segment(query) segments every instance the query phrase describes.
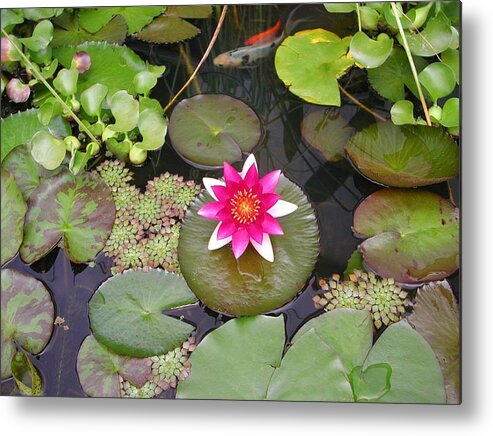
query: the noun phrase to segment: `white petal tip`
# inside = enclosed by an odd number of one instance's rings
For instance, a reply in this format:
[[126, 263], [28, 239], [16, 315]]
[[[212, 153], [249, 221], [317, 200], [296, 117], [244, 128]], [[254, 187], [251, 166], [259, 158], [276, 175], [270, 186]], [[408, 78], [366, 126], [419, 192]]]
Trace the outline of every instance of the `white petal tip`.
[[254, 154], [255, 153], [251, 153], [247, 158], [244, 163], [242, 170], [240, 173], [240, 175], [244, 180], [244, 178], [246, 175], [251, 166], [254, 164], [258, 171], [258, 168]]
[[216, 227], [209, 240], [208, 246], [208, 250], [212, 251], [221, 248], [231, 242], [232, 238], [230, 235], [229, 237], [222, 239], [218, 239], [217, 236], [219, 228], [220, 224], [221, 225], [221, 221]]
[[213, 190], [212, 191], [212, 186], [218, 186], [216, 185], [225, 186], [225, 182], [224, 181], [208, 177], [204, 177], [202, 180], [204, 186], [208, 192], [216, 201], [218, 200]]
[[267, 212], [273, 217], [275, 218], [282, 217], [288, 215], [292, 213], [298, 209], [298, 205], [282, 200], [278, 200], [275, 205], [270, 208]]

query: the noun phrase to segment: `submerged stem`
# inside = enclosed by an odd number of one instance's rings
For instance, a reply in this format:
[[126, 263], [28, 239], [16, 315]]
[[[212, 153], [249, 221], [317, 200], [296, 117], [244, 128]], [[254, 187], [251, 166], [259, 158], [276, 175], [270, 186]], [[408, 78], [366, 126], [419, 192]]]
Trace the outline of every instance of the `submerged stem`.
[[365, 105], [357, 99], [338, 83], [339, 88], [346, 97], [347, 97], [357, 105], [381, 121], [386, 121], [388, 120], [375, 112], [367, 106]]
[[408, 59], [412, 72], [418, 91], [419, 96], [423, 109], [426, 121], [428, 126], [432, 125], [428, 109], [422, 89], [419, 80], [418, 75], [406, 37], [402, 24], [400, 20], [399, 13], [395, 4], [395, 2], [391, 2], [391, 6], [398, 25], [399, 32], [402, 38], [402, 40]]
[[82, 122], [72, 110], [58, 94], [31, 62], [9, 36], [6, 31], [2, 28], [2, 32], [19, 54], [25, 63], [29, 68], [38, 81], [42, 82], [43, 84], [50, 92], [61, 105], [65, 110], [73, 119], [79, 126], [80, 130], [84, 131], [89, 137], [92, 141], [100, 145], [99, 141], [95, 137]]
[[180, 89], [164, 108], [163, 111], [166, 112], [170, 108], [180, 95], [181, 95], [194, 79], [202, 65], [205, 61], [210, 53], [222, 27], [228, 8], [228, 5], [224, 5], [216, 28], [207, 48], [198, 64], [193, 72], [187, 81]]

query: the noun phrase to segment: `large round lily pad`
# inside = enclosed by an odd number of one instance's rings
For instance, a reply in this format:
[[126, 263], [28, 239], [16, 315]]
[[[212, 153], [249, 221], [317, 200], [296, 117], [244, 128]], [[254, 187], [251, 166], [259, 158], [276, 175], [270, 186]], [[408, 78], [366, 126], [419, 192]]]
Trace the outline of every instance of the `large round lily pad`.
[[52, 334], [54, 318], [54, 306], [49, 293], [42, 283], [26, 274], [10, 269], [2, 269], [1, 274], [1, 377], [3, 379], [11, 376], [11, 362], [16, 350], [16, 344], [32, 354], [38, 354], [45, 348]]
[[182, 100], [174, 109], [169, 121], [169, 133], [172, 145], [179, 154], [192, 165], [200, 167], [217, 167], [222, 165], [224, 161], [231, 163], [241, 160], [242, 153], [251, 151], [257, 144], [260, 138], [261, 132], [260, 120], [252, 109], [240, 100], [224, 95], [198, 95], [191, 98]]
[[190, 290], [182, 277], [162, 270], [138, 271], [130, 270], [115, 276], [104, 282], [89, 302], [89, 316], [92, 330], [98, 341], [118, 354], [137, 357], [145, 357], [167, 353], [187, 340], [194, 328], [192, 325], [169, 316], [163, 315], [162, 311], [196, 302], [196, 297]]
[[366, 265], [382, 277], [394, 277], [399, 283], [414, 284], [443, 279], [456, 271], [459, 265], [459, 221], [458, 210], [450, 202], [435, 194], [425, 191], [415, 190], [383, 189], [369, 196], [359, 205], [354, 214], [353, 230], [362, 238], [368, 238], [359, 247]]
[[277, 49], [275, 57], [275, 67], [278, 75], [291, 92], [304, 100], [314, 104], [340, 106], [340, 92], [338, 86], [337, 79], [344, 74], [349, 67], [354, 64], [354, 60], [348, 55], [348, 51], [351, 38], [347, 37], [342, 39], [335, 34], [323, 29], [313, 29], [298, 32], [292, 36], [288, 36]]
[[121, 397], [120, 376], [137, 387], [143, 386], [150, 374], [151, 366], [148, 359], [126, 357], [118, 355], [112, 352], [97, 341], [94, 337], [91, 335], [86, 337], [82, 344], [77, 357], [77, 371], [81, 385], [85, 393], [91, 397]]
[[30, 195], [24, 230], [24, 239], [20, 249], [21, 258], [27, 263], [32, 263], [40, 259], [46, 254], [63, 238], [63, 247], [70, 260], [76, 263], [91, 261], [102, 249], [111, 232], [115, 216], [115, 206], [111, 191], [104, 181], [97, 175], [90, 173], [81, 174], [74, 176], [68, 173], [64, 173], [45, 180]]
[[6, 170], [2, 166], [1, 173], [1, 263], [2, 265], [16, 255], [22, 242], [23, 236], [23, 231], [24, 219], [27, 208], [21, 192], [17, 185], [13, 176]]
[[388, 122], [374, 124], [351, 137], [346, 146], [347, 155], [362, 174], [372, 180], [385, 185], [397, 187], [412, 187], [423, 186], [441, 182], [457, 176], [459, 171], [460, 154], [457, 145], [449, 135], [437, 128], [419, 125], [406, 125], [398, 126]]
[[284, 235], [271, 237], [274, 255], [274, 262], [269, 262], [264, 259], [250, 246], [237, 261], [234, 256], [230, 244], [213, 251], [208, 250], [208, 241], [218, 222], [200, 217], [197, 212], [201, 206], [213, 200], [206, 192], [202, 193], [189, 209], [181, 230], [178, 253], [182, 273], [191, 289], [204, 304], [217, 311], [235, 315], [253, 315], [271, 311], [287, 303], [302, 289], [313, 270], [319, 252], [319, 233], [315, 214], [306, 197], [299, 187], [282, 175], [275, 192], [284, 200], [298, 205], [298, 209], [289, 215], [278, 219], [284, 231]]

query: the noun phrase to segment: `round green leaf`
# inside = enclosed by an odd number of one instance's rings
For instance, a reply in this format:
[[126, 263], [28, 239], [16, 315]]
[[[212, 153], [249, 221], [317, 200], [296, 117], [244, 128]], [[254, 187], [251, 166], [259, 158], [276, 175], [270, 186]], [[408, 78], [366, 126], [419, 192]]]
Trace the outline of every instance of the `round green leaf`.
[[53, 80], [53, 84], [58, 91], [63, 95], [67, 97], [74, 95], [77, 91], [78, 71], [75, 69], [67, 69], [64, 68], [58, 73], [57, 77]]
[[247, 105], [241, 101], [225, 95], [198, 95], [189, 99], [182, 100], [175, 108], [170, 118], [169, 133], [172, 145], [181, 156], [192, 164], [199, 167], [214, 167], [221, 166], [224, 161], [231, 163], [241, 160], [243, 152], [250, 152], [258, 143], [261, 133], [260, 121], [254, 111]]
[[324, 3], [324, 6], [327, 11], [331, 13], [348, 13], [352, 12], [356, 10], [356, 3], [353, 3], [346, 2], [342, 3]]
[[460, 55], [458, 50], [454, 50], [449, 48], [441, 54], [441, 58], [442, 62], [449, 66], [453, 70], [455, 78], [457, 84], [459, 84], [460, 76]]
[[340, 93], [337, 80], [350, 66], [354, 64], [354, 60], [348, 55], [348, 50], [350, 38], [341, 39], [333, 33], [322, 29], [315, 29], [297, 32], [294, 36], [287, 36], [277, 50], [275, 57], [275, 68], [279, 77], [292, 93], [308, 102], [323, 105], [340, 106]]
[[389, 122], [374, 124], [351, 137], [346, 146], [346, 151], [348, 156], [359, 171], [368, 178], [382, 184], [398, 187], [409, 187], [424, 186], [444, 181], [457, 176], [459, 171], [459, 151], [457, 146], [450, 136], [437, 128], [418, 125], [411, 125], [397, 126]]
[[389, 365], [392, 370], [390, 381], [391, 389], [376, 401], [386, 403], [436, 403], [441, 404], [445, 403], [445, 393], [442, 374], [437, 360], [431, 348], [425, 340], [405, 320], [391, 325], [384, 331], [370, 351], [364, 365], [363, 370], [368, 370], [371, 366], [384, 363]]
[[49, 44], [53, 37], [54, 28], [52, 23], [48, 20], [43, 20], [38, 23], [34, 29], [31, 37], [23, 38], [19, 39], [26, 47], [35, 52], [45, 49]]
[[64, 173], [43, 181], [37, 189], [32, 192], [28, 202], [28, 210], [24, 230], [24, 239], [20, 249], [20, 254], [23, 261], [30, 264], [40, 259], [46, 254], [63, 238], [63, 247], [70, 260], [76, 263], [88, 262], [94, 258], [102, 249], [111, 232], [115, 216], [115, 206], [110, 189], [100, 177], [90, 173], [80, 174], [76, 177], [68, 173]]
[[338, 113], [335, 113], [329, 108], [313, 111], [304, 117], [301, 126], [301, 133], [304, 139], [313, 147], [320, 151], [323, 156], [329, 161], [336, 161], [341, 160], [344, 156], [344, 147], [352, 132], [352, 128], [348, 124]]
[[358, 32], [351, 38], [350, 48], [350, 52], [355, 61], [368, 69], [375, 68], [383, 64], [389, 56], [393, 47], [393, 39], [389, 38], [387, 34], [379, 34], [376, 40], [371, 39], [370, 37], [363, 32]]
[[268, 385], [275, 370], [280, 364], [285, 340], [283, 317], [256, 316], [233, 319], [210, 333], [203, 339], [191, 355], [190, 360], [193, 368], [188, 378], [177, 385], [177, 398], [200, 399], [232, 399], [255, 400], [265, 399]]
[[10, 269], [2, 269], [1, 274], [1, 347], [2, 351], [1, 366], [1, 378], [3, 379], [11, 376], [11, 362], [15, 352], [15, 344], [32, 354], [39, 354], [46, 346], [52, 334], [54, 318], [54, 306], [49, 293], [42, 283], [26, 274]]
[[399, 125], [410, 124], [412, 125], [416, 123], [414, 116], [414, 105], [411, 101], [407, 100], [400, 100], [395, 103], [392, 107], [390, 112], [391, 114], [391, 119], [394, 125]]
[[58, 139], [46, 130], [40, 130], [32, 137], [31, 146], [31, 154], [34, 160], [48, 170], [53, 170], [59, 167], [65, 158], [66, 148], [62, 140]]
[[380, 15], [377, 10], [369, 6], [360, 6], [359, 11], [361, 19], [361, 24], [363, 29], [368, 30], [378, 30], [378, 24], [380, 17]]
[[151, 367], [149, 359], [132, 358], [118, 355], [112, 352], [97, 341], [91, 334], [85, 338], [79, 350], [77, 357], [77, 372], [81, 386], [86, 394], [91, 397], [121, 397], [120, 376], [137, 387], [142, 387], [145, 383], [151, 371]]
[[108, 92], [108, 87], [102, 84], [97, 83], [88, 88], [81, 93], [80, 99], [82, 107], [86, 113], [90, 116], [98, 116], [101, 110], [101, 106], [105, 99]]
[[108, 126], [111, 130], [118, 132], [127, 132], [133, 129], [137, 126], [139, 118], [139, 102], [131, 96], [126, 90], [122, 90], [117, 92], [111, 97], [110, 106], [112, 114], [115, 119], [115, 123]]
[[456, 82], [453, 70], [447, 65], [441, 62], [436, 62], [429, 65], [419, 73], [419, 82], [423, 85], [430, 95], [435, 103], [439, 98], [447, 96], [454, 90]]
[[251, 315], [263, 313], [273, 310], [290, 301], [304, 286], [306, 281], [311, 274], [318, 256], [319, 246], [319, 232], [314, 211], [299, 187], [285, 177], [281, 176], [276, 192], [284, 200], [298, 205], [298, 210], [278, 220], [284, 231], [284, 235], [271, 237], [274, 256], [274, 262], [265, 261], [250, 245], [237, 262], [229, 245], [214, 251], [208, 250], [208, 242], [218, 222], [203, 218], [197, 214], [199, 207], [213, 200], [206, 192], [202, 193], [189, 209], [181, 230], [178, 252], [181, 271], [191, 289], [204, 304], [217, 311], [235, 315]]
[[167, 130], [167, 120], [162, 111], [157, 112], [152, 109], [146, 109], [139, 114], [138, 127], [143, 139], [141, 142], [135, 143], [135, 146], [144, 150], [155, 150], [161, 147], [164, 143]]
[[23, 231], [24, 219], [27, 208], [21, 192], [16, 183], [14, 178], [7, 170], [2, 167], [1, 172], [1, 256], [1, 265], [5, 263], [16, 255], [22, 242], [23, 236]]
[[459, 127], [460, 123], [460, 102], [459, 98], [454, 97], [447, 100], [444, 105], [442, 109], [442, 116], [440, 122], [443, 126], [450, 128], [454, 128]]
[[98, 341], [118, 354], [139, 357], [143, 357], [164, 354], [185, 342], [193, 330], [193, 326], [169, 316], [162, 315], [162, 311], [196, 302], [196, 298], [190, 290], [182, 277], [162, 270], [152, 270], [147, 272], [131, 270], [115, 276], [103, 283], [91, 299], [89, 303], [89, 316], [92, 330]]
[[382, 277], [393, 277], [398, 282], [408, 284], [416, 284], [444, 278], [456, 271], [459, 265], [459, 222], [458, 210], [448, 201], [435, 194], [425, 191], [415, 190], [383, 189], [367, 197], [357, 208], [354, 214], [353, 230], [359, 236], [367, 239], [360, 244], [359, 248], [368, 267]]

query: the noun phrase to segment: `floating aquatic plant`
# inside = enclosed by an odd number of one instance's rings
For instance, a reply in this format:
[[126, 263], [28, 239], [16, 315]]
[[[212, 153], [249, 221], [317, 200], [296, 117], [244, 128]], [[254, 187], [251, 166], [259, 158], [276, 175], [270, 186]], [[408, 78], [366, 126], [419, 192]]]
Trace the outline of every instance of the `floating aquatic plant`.
[[317, 308], [323, 307], [327, 310], [332, 310], [338, 308], [349, 308], [363, 310], [367, 310], [372, 314], [372, 318], [376, 328], [389, 325], [398, 321], [405, 312], [405, 307], [411, 304], [408, 298], [408, 293], [395, 284], [394, 278], [378, 278], [371, 272], [366, 273], [356, 269], [352, 274], [349, 275], [350, 280], [341, 282], [339, 274], [334, 274], [331, 279], [327, 280], [321, 279], [319, 283], [324, 293], [320, 296], [315, 296], [313, 300]]
[[132, 181], [133, 177], [133, 173], [127, 168], [123, 162], [116, 160], [107, 160], [97, 166], [96, 170], [100, 176], [112, 189], [116, 189], [127, 186], [128, 182]]

